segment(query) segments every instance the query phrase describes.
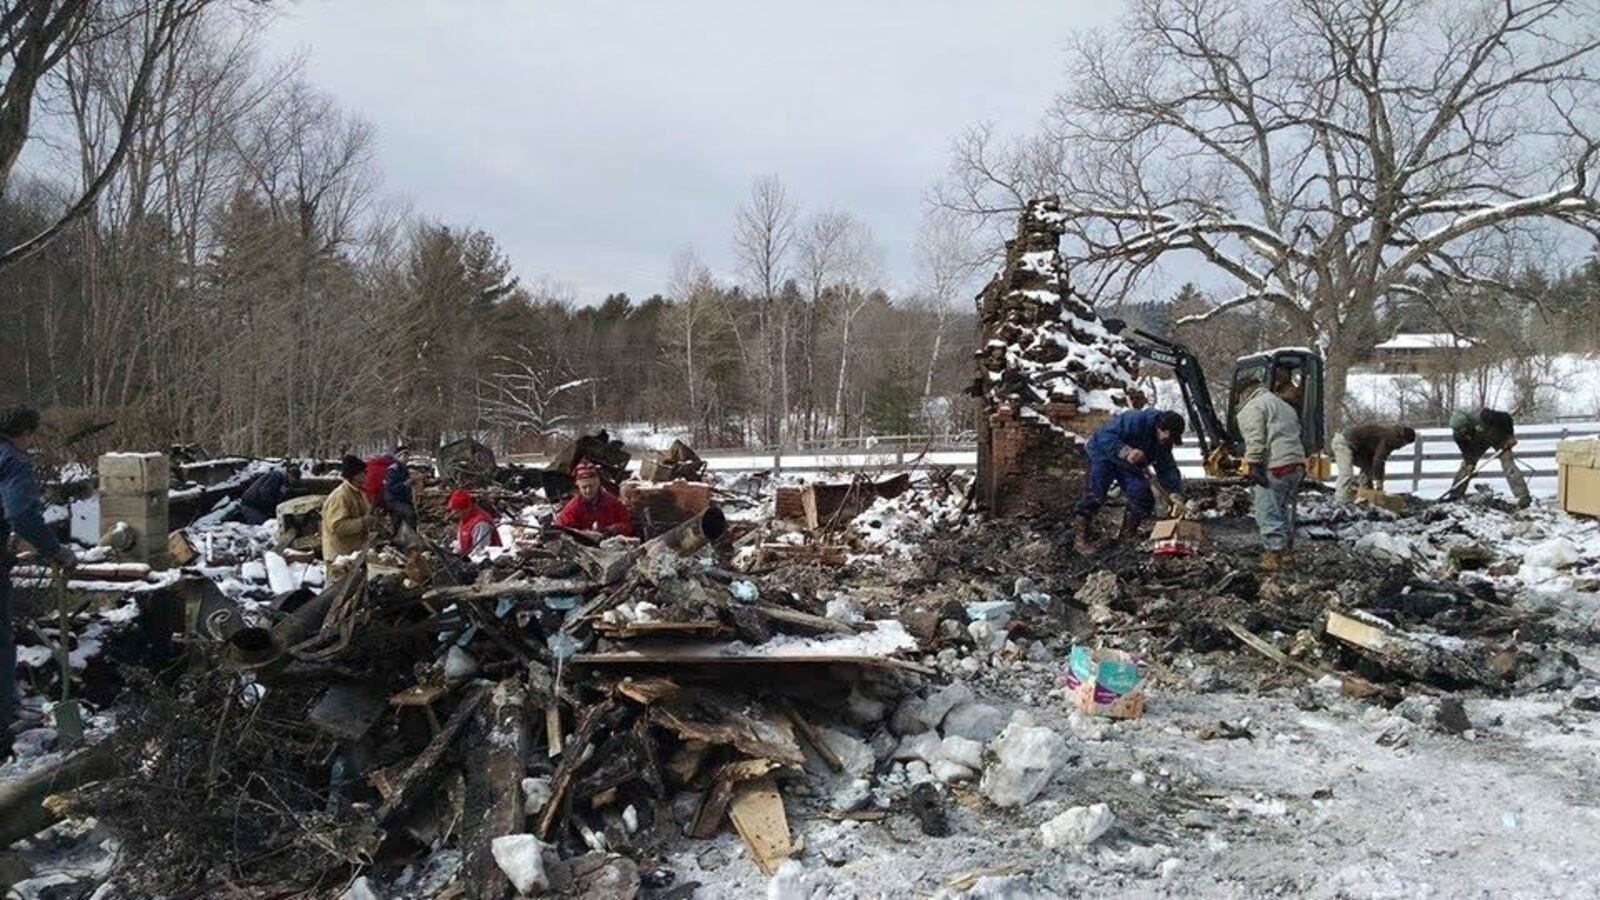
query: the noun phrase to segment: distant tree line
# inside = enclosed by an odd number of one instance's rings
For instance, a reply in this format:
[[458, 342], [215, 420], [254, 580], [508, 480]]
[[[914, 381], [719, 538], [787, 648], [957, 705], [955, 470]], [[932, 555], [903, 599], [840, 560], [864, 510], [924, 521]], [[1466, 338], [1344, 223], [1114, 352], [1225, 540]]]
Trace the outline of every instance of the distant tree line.
[[[507, 448], [534, 445], [550, 432], [632, 422], [679, 429], [705, 446], [967, 427], [959, 392], [970, 378], [972, 255], [958, 222], [932, 217], [919, 246], [927, 279], [891, 292], [871, 232], [850, 214], [826, 210], [804, 218], [776, 178], [761, 178], [729, 227], [740, 268], [737, 283], [718, 279], [688, 250], [674, 260], [671, 282], [649, 298], [615, 294], [590, 305], [553, 283], [521, 281], [494, 235], [410, 212], [381, 191], [372, 128], [305, 81], [295, 65], [264, 60], [250, 10], [202, 15], [206, 4], [191, 1], [168, 19], [156, 65], [146, 50], [148, 27], [60, 43], [58, 64], [42, 73], [31, 126], [38, 152], [0, 183], [0, 311], [0, 401], [37, 403], [66, 434], [113, 422], [91, 442], [101, 447], [196, 443], [213, 452], [326, 454], [405, 441], [425, 446], [470, 433]], [[171, 4], [146, 3], [142, 14], [159, 17]], [[128, 97], [139, 79], [140, 106], [129, 113]]]

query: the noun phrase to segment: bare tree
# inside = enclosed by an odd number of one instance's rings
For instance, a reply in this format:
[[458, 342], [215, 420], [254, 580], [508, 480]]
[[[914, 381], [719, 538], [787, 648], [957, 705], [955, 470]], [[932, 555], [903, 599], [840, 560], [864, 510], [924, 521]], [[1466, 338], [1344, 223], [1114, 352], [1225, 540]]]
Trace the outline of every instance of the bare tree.
[[0, 252], [0, 271], [39, 251], [94, 207], [97, 198], [115, 176], [146, 119], [146, 109], [163, 69], [170, 67], [179, 36], [212, 4], [214, 0], [0, 0], [0, 69], [6, 76], [0, 91], [0, 195], [4, 194], [9, 176], [33, 130], [34, 111], [48, 76], [74, 51], [114, 36], [133, 37], [133, 74], [117, 106], [115, 140], [101, 164], [86, 177], [78, 195], [52, 223], [28, 239]]
[[1042, 135], [1003, 147], [988, 129], [975, 129], [958, 142], [955, 179], [940, 192], [943, 206], [983, 216], [1014, 209], [1030, 194], [1044, 190], [1060, 196], [1078, 291], [1092, 298], [1125, 295], [1156, 263], [1179, 254], [1201, 261], [1238, 286], [1197, 321], [1248, 304], [1270, 304], [1305, 342], [1318, 344], [1329, 357], [1331, 396], [1342, 398], [1346, 368], [1361, 353], [1377, 303], [1414, 289], [1407, 278], [1421, 273], [1465, 284], [1492, 283], [1486, 240], [1528, 227], [1575, 226], [1600, 235], [1595, 179], [1600, 140], [1595, 118], [1600, 60], [1600, 7], [1595, 0], [1294, 0], [1133, 0], [1117, 34], [1080, 34], [1073, 44], [1072, 87], [1057, 98]]
[[925, 400], [932, 394], [936, 365], [941, 353], [946, 323], [960, 296], [972, 289], [977, 274], [986, 260], [975, 242], [971, 222], [935, 206], [925, 213], [917, 238], [916, 251], [917, 268], [916, 287], [932, 306], [935, 314], [935, 332], [926, 367], [922, 395]]
[[505, 364], [506, 369], [481, 380], [486, 393], [480, 400], [480, 418], [491, 424], [514, 431], [531, 431], [540, 437], [548, 436], [564, 426], [573, 417], [555, 411], [563, 397], [586, 385], [591, 379], [562, 379], [547, 363], [544, 355], [520, 344], [516, 356], [496, 355], [493, 360]]
[[817, 365], [821, 349], [821, 328], [828, 291], [847, 275], [849, 251], [848, 240], [853, 221], [848, 214], [833, 209], [811, 216], [803, 227], [799, 239], [799, 273], [806, 299], [802, 337], [805, 377], [801, 400], [805, 439], [817, 437], [817, 394], [821, 389], [818, 378]]
[[760, 303], [759, 332], [760, 359], [756, 361], [760, 377], [759, 389], [763, 398], [763, 436], [767, 441], [781, 440], [789, 402], [787, 354], [788, 310], [775, 310], [778, 291], [788, 276], [789, 255], [794, 240], [797, 211], [776, 175], [768, 175], [755, 180], [748, 201], [737, 210], [734, 244], [740, 265]]
[[882, 249], [876, 242], [869, 228], [857, 220], [846, 216], [839, 251], [839, 276], [835, 286], [839, 301], [840, 353], [834, 407], [836, 426], [843, 432], [846, 414], [845, 401], [851, 354], [852, 327], [856, 318], [868, 304], [881, 277]]
[[697, 363], [697, 339], [714, 309], [716, 297], [716, 287], [710, 272], [693, 250], [685, 249], [674, 255], [667, 292], [675, 302], [674, 312], [669, 316], [670, 340], [682, 354], [682, 381], [687, 393], [688, 413], [694, 441], [702, 440], [706, 426], [702, 387], [703, 375]]

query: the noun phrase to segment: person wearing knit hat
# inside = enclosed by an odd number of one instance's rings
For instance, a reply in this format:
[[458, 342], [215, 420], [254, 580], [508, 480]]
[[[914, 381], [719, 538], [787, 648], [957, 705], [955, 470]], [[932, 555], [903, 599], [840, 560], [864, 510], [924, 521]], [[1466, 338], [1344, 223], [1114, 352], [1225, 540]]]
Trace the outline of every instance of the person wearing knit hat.
[[495, 523], [494, 516], [480, 505], [471, 493], [463, 489], [455, 489], [447, 498], [447, 508], [458, 516], [458, 553], [465, 556], [482, 547], [489, 546], [498, 547], [502, 545]]
[[593, 532], [603, 536], [633, 536], [635, 532], [631, 513], [621, 501], [600, 484], [598, 467], [586, 459], [578, 462], [572, 472], [578, 491], [563, 507], [553, 519], [556, 526], [580, 531]]
[[345, 455], [340, 464], [341, 483], [325, 498], [322, 508], [321, 531], [323, 560], [327, 564], [330, 580], [335, 580], [344, 574], [344, 566], [336, 561], [362, 549], [366, 545], [377, 522], [371, 506], [364, 495], [367, 467], [363, 460], [353, 455]]

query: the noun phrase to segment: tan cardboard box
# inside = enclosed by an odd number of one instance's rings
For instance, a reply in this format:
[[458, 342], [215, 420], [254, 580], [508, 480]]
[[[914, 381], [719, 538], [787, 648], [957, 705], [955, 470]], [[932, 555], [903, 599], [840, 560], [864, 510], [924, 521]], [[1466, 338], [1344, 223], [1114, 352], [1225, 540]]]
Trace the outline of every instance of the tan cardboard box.
[[1200, 522], [1188, 519], [1163, 519], [1156, 522], [1150, 534], [1151, 539], [1158, 541], [1170, 540], [1175, 538], [1182, 541], [1195, 544], [1202, 543], [1204, 536], [1204, 531]]
[[1600, 516], [1600, 438], [1574, 438], [1560, 441], [1557, 446], [1556, 454], [1558, 465], [1558, 497], [1562, 508], [1569, 513]]

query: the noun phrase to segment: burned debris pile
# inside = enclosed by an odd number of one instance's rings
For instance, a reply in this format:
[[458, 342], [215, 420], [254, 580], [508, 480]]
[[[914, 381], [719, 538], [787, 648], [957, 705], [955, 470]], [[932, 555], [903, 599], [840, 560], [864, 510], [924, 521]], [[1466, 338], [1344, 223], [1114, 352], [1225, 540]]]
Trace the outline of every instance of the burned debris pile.
[[[283, 537], [316, 534], [314, 507], [254, 530], [227, 523], [185, 530], [196, 557], [136, 601], [140, 643], [89, 661], [103, 673], [116, 657], [115, 687], [92, 690], [94, 742], [0, 793], [6, 840], [21, 840], [64, 818], [115, 836], [118, 850], [109, 896], [306, 893], [326, 897], [717, 896], [872, 879], [861, 866], [878, 836], [938, 875], [917, 892], [955, 897], [978, 882], [1097, 845], [1113, 861], [1138, 837], [1176, 856], [1193, 828], [1178, 821], [1206, 799], [1172, 779], [1162, 796], [1140, 787], [1156, 773], [1119, 773], [1116, 788], [1084, 762], [1087, 745], [1118, 734], [1126, 758], [1170, 731], [1176, 710], [1206, 697], [1289, 695], [1308, 708], [1338, 700], [1396, 716], [1426, 703], [1434, 727], [1452, 736], [1487, 727], [1461, 699], [1578, 693], [1585, 672], [1572, 652], [1595, 637], [1527, 596], [1552, 578], [1577, 588], [1600, 560], [1562, 535], [1553, 510], [1509, 511], [1484, 498], [1400, 513], [1310, 499], [1293, 571], [1259, 572], [1238, 485], [1194, 486], [1194, 552], [1166, 555], [1135, 541], [1082, 557], [1060, 521], [976, 516], [970, 479], [947, 471], [766, 485], [757, 493], [663, 469], [664, 482], [629, 480], [626, 454], [611, 467], [645, 537], [603, 539], [548, 524], [549, 503], [565, 493], [552, 470], [499, 465], [476, 492], [500, 517], [503, 546], [464, 557], [450, 551], [445, 498], [453, 486], [433, 477], [416, 480], [420, 528], [384, 535], [327, 581]], [[1182, 733], [1196, 740], [1248, 743], [1263, 725], [1234, 717]], [[1165, 856], [1151, 856], [1139, 877], [1170, 875]], [[617, 450], [609, 439], [585, 438], [585, 453]], [[694, 465], [692, 452], [674, 451], [662, 463]], [[1038, 832], [1022, 852], [1008, 834]]]
[[[589, 895], [599, 883], [616, 884], [616, 896], [672, 878], [650, 862], [663, 841], [734, 828], [769, 875], [794, 852], [777, 783], [813, 765], [832, 779], [866, 776], [876, 761], [864, 742], [834, 730], [840, 705], [872, 683], [892, 697], [905, 677], [931, 671], [906, 657], [917, 645], [895, 619], [832, 618], [819, 596], [732, 567], [736, 540], [759, 532], [709, 504], [648, 540], [605, 540], [544, 525], [510, 526], [505, 550], [466, 559], [440, 549], [436, 484], [421, 489], [422, 534], [399, 532], [362, 552], [335, 582], [246, 602], [246, 613], [191, 612], [181, 655], [152, 670], [130, 670], [116, 732], [90, 752], [111, 760], [89, 785], [58, 784], [41, 818], [92, 817], [118, 836], [125, 854], [117, 889], [129, 896], [168, 893], [196, 885], [307, 888], [337, 894], [355, 873], [428, 865], [475, 897], [538, 888]], [[485, 495], [508, 509], [531, 498], [490, 490]], [[780, 568], [819, 566], [784, 556]]]

